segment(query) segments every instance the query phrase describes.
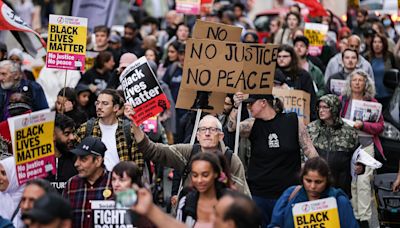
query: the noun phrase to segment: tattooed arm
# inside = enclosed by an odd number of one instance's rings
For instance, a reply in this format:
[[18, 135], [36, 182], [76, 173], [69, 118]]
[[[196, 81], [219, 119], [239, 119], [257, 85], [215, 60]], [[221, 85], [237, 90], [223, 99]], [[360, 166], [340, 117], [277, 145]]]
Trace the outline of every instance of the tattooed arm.
[[[240, 123], [240, 136], [246, 138], [247, 138], [250, 136], [251, 130], [253, 126], [255, 119], [253, 118], [248, 118]], [[237, 115], [237, 110], [235, 107], [231, 112], [229, 116], [228, 125], [228, 131], [230, 132], [234, 132], [236, 131]]]
[[319, 156], [315, 148], [312, 143], [311, 139], [309, 136], [305, 126], [302, 120], [299, 119], [298, 121], [298, 125], [299, 131], [298, 129], [299, 139], [299, 143], [304, 153], [307, 157], [307, 158], [311, 158]]

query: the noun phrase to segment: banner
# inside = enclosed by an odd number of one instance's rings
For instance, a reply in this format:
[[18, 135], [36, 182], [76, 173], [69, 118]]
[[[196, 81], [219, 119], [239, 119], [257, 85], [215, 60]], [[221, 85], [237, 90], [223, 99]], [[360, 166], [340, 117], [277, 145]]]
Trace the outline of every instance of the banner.
[[134, 228], [135, 226], [133, 225], [129, 215], [129, 210], [125, 209], [115, 209], [115, 201], [109, 200], [91, 200], [91, 207], [93, 215], [93, 224], [94, 228], [113, 228], [117, 227], [122, 228]]
[[0, 0], [0, 30], [5, 30], [10, 31], [16, 39], [21, 45], [27, 53], [36, 58], [38, 58], [46, 55], [46, 49], [45, 51], [46, 43], [37, 32], [36, 32], [17, 15], [15, 13], [13, 10]]
[[14, 117], [8, 119], [13, 146], [13, 153], [15, 157], [18, 181], [20, 185], [31, 179], [46, 177], [47, 173], [51, 171], [55, 176], [56, 170], [54, 153], [53, 136], [55, 112], [50, 112], [47, 110], [35, 112]]
[[183, 88], [192, 89], [200, 91], [213, 91], [229, 93], [234, 93], [241, 90], [243, 93], [258, 94], [271, 94], [272, 92], [277, 56], [278, 45], [249, 44], [233, 42], [225, 42], [213, 40], [201, 39], [195, 39], [189, 38], [186, 44], [185, 55], [185, 62], [183, 72], [181, 85]]
[[162, 90], [154, 73], [148, 64], [146, 57], [143, 56], [134, 62], [125, 69], [120, 76], [120, 80], [124, 93], [125, 99], [133, 106], [135, 113], [133, 117], [135, 124], [138, 126], [144, 121], [170, 108], [170, 105], [166, 96]]
[[[198, 39], [206, 39], [215, 40], [236, 42], [240, 42], [241, 32], [242, 34], [242, 28], [235, 26], [231, 26], [220, 23], [209, 22], [200, 20], [197, 20], [193, 30], [193, 38]], [[197, 91], [192, 89], [186, 89], [181, 86], [179, 90], [178, 99], [177, 97], [176, 107], [184, 109], [191, 110], [197, 101]], [[223, 106], [226, 95], [226, 92], [213, 92], [209, 93], [208, 102], [208, 108], [202, 108], [206, 111], [212, 113], [223, 113]]]
[[295, 204], [292, 209], [295, 228], [317, 227], [334, 228], [340, 228], [340, 225], [338, 212], [336, 199], [332, 197], [322, 199], [304, 202]]
[[120, 1], [118, 0], [74, 0], [72, 7], [72, 16], [80, 17], [84, 17], [88, 18], [88, 23], [89, 21], [88, 27], [90, 32], [93, 32], [95, 27], [99, 25], [107, 25], [107, 27], [111, 28], [115, 17], [115, 13]]
[[304, 34], [309, 40], [310, 45], [308, 50], [309, 54], [313, 56], [317, 56], [321, 54], [322, 52], [322, 47], [323, 47], [328, 30], [328, 25], [317, 23], [305, 23]]
[[284, 104], [284, 112], [286, 113], [293, 112], [297, 113], [298, 117], [303, 120], [306, 125], [310, 122], [310, 94], [301, 90], [294, 90], [280, 89], [274, 88], [272, 94], [280, 99]]
[[52, 68], [72, 70], [77, 70], [84, 72], [86, 49], [87, 20], [87, 18], [82, 18], [58, 15], [50, 15], [49, 18], [48, 37], [46, 63], [46, 68]]
[[381, 114], [382, 106], [380, 103], [376, 102], [372, 102], [359, 100], [355, 100], [353, 99], [352, 101], [350, 119], [352, 121], [358, 121], [356, 120], [371, 122], [376, 122], [378, 121]]
[[176, 11], [179, 13], [194, 15], [198, 15], [200, 14], [200, 10], [201, 0], [177, 0], [175, 1], [176, 5]]

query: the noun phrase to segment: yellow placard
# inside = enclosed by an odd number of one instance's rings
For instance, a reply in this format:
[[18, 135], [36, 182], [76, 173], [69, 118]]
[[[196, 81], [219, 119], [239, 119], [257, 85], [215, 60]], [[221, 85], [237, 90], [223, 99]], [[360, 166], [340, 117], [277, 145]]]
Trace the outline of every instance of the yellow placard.
[[49, 24], [48, 33], [47, 48], [48, 52], [62, 53], [71, 54], [85, 54], [86, 50], [86, 39], [87, 27], [81, 26], [69, 26], [53, 24]]
[[308, 201], [300, 203], [295, 204], [292, 209], [293, 214], [294, 228], [308, 228], [312, 227], [319, 228], [340, 228], [340, 222], [338, 212], [336, 199], [333, 197], [328, 197], [320, 200]]
[[54, 121], [49, 122], [41, 123], [40, 124], [29, 126], [15, 131], [15, 145], [14, 143], [16, 164], [18, 165], [33, 161], [47, 156], [54, 155], [53, 135], [54, 127]]

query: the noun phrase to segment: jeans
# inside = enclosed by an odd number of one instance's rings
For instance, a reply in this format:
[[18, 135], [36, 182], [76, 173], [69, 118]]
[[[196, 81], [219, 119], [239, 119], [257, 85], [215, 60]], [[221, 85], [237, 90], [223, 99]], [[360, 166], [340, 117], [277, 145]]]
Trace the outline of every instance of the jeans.
[[269, 224], [271, 221], [271, 220], [273, 209], [278, 199], [269, 199], [253, 195], [252, 194], [252, 198], [261, 211], [263, 219], [263, 223], [262, 228], [266, 228]]

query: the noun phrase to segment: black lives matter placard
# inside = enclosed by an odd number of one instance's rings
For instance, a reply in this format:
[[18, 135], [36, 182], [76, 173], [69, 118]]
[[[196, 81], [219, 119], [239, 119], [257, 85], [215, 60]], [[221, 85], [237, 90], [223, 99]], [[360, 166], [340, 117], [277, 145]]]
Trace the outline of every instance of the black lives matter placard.
[[161, 88], [156, 77], [149, 66], [145, 57], [142, 57], [127, 67], [120, 76], [120, 80], [124, 93], [126, 101], [130, 103], [133, 107], [135, 112], [133, 118], [136, 125], [140, 125], [144, 121], [164, 111], [170, 107], [168, 100]]
[[186, 44], [185, 55], [185, 60], [181, 85], [184, 88], [202, 91], [212, 91], [230, 93], [241, 91], [245, 93], [258, 94], [272, 94], [273, 82], [276, 64], [278, 47], [277, 45], [257, 44], [249, 44], [233, 42], [226, 42], [204, 39], [189, 39]]

